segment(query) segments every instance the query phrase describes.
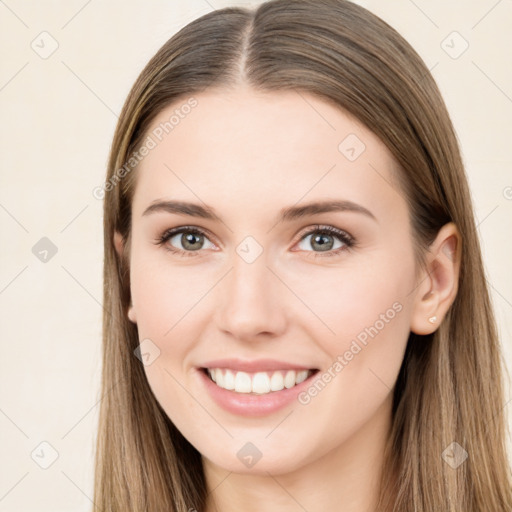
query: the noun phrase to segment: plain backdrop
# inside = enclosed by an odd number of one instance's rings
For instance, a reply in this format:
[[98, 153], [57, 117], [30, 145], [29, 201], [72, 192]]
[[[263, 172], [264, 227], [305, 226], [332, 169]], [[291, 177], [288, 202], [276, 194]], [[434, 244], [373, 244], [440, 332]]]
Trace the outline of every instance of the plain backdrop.
[[[90, 511], [93, 486], [93, 456], [100, 397], [99, 393], [102, 298], [102, 203], [91, 192], [103, 182], [108, 152], [117, 119], [129, 89], [150, 57], [180, 28], [202, 14], [229, 5], [255, 5], [261, 2], [234, 2], [222, 0], [70, 1], [0, 0], [0, 66], [1, 163], [0, 216], [1, 239], [0, 298], [1, 329], [0, 456], [0, 512]], [[357, 2], [386, 20], [410, 42], [431, 69], [445, 99], [459, 137], [470, 182], [487, 273], [508, 368], [512, 368], [512, 277], [509, 266], [512, 259], [512, 179], [511, 168], [512, 68], [510, 60], [512, 17], [511, 0], [446, 1], [442, 0], [369, 0]], [[503, 411], [510, 419], [509, 388]]]

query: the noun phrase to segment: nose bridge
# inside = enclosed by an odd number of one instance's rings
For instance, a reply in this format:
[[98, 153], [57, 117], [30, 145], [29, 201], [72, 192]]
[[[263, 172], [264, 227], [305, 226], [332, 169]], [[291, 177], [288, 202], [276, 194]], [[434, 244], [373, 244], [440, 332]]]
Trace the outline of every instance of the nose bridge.
[[222, 296], [219, 302], [218, 319], [219, 326], [222, 330], [227, 331], [237, 338], [250, 338], [262, 333], [277, 335], [284, 328], [285, 316], [279, 288], [280, 283], [267, 266], [269, 265], [267, 254], [262, 250], [259, 255], [255, 253], [255, 247], [251, 246], [249, 241], [248, 245], [240, 244], [232, 258], [232, 270], [226, 277], [224, 285], [220, 292]]

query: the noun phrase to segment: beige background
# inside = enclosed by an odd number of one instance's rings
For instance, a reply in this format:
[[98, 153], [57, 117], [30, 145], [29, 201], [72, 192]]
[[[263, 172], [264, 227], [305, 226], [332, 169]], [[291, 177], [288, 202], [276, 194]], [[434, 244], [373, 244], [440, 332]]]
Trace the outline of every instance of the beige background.
[[[0, 278], [1, 343], [0, 444], [0, 512], [88, 511], [91, 504], [94, 442], [99, 400], [102, 267], [102, 202], [91, 195], [94, 188], [102, 183], [109, 146], [118, 115], [129, 89], [146, 62], [171, 35], [191, 20], [218, 7], [252, 3], [217, 0], [58, 1], [8, 0], [0, 3], [1, 66], [0, 71], [1, 158], [0, 223], [2, 244]], [[511, 163], [512, 67], [510, 62], [512, 1], [478, 0], [462, 2], [438, 0], [358, 1], [390, 23], [414, 46], [432, 70], [447, 103], [461, 143], [474, 198], [483, 251], [508, 367], [512, 369], [512, 275], [508, 266], [512, 258], [512, 184]], [[44, 264], [33, 254], [32, 247], [43, 237], [48, 237], [59, 251]], [[59, 456], [47, 470], [39, 466], [52, 462], [52, 448], [39, 443], [48, 442]], [[510, 419], [508, 397], [503, 409]], [[58, 43], [53, 55], [45, 55]]]

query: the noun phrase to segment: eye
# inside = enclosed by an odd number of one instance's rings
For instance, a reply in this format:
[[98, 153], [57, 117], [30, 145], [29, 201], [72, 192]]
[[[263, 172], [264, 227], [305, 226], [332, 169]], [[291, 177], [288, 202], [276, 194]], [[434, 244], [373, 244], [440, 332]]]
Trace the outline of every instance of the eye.
[[[158, 245], [164, 246], [167, 250], [180, 256], [198, 256], [202, 249], [209, 248], [215, 248], [215, 245], [209, 241], [206, 233], [201, 229], [191, 226], [184, 226], [168, 230], [154, 242]], [[338, 229], [331, 226], [323, 226], [317, 225], [302, 235], [299, 244], [309, 239], [308, 245], [319, 250], [308, 251], [307, 249], [301, 248], [307, 252], [312, 252], [314, 257], [334, 256], [349, 249], [355, 245], [355, 241], [353, 237], [344, 231]], [[210, 246], [205, 247], [205, 240]], [[336, 239], [338, 243], [336, 248]]]
[[[317, 225], [314, 229], [310, 230], [303, 235], [300, 241], [301, 243], [309, 239], [309, 240], [306, 244], [319, 250], [309, 251], [305, 251], [317, 253], [313, 257], [335, 256], [341, 252], [349, 249], [355, 245], [355, 241], [353, 237], [347, 233], [331, 226], [323, 226]], [[337, 238], [338, 245], [335, 247]]]
[[[212, 248], [216, 247], [208, 239], [205, 232], [197, 228], [185, 226], [183, 227], [171, 229], [165, 232], [156, 242], [159, 245], [165, 245], [166, 249], [181, 256], [196, 256], [195, 253], [205, 248], [204, 243], [206, 239], [211, 246], [206, 248]], [[174, 246], [178, 243], [178, 247]]]

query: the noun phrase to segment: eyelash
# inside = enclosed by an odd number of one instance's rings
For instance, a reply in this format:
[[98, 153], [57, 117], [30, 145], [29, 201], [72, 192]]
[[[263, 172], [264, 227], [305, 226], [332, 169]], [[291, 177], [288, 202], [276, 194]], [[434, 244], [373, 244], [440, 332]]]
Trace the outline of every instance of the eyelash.
[[[325, 234], [332, 235], [338, 238], [344, 245], [338, 249], [327, 251], [325, 253], [313, 251], [304, 251], [309, 253], [313, 253], [313, 258], [320, 257], [330, 257], [335, 256], [345, 251], [352, 249], [356, 244], [355, 239], [346, 232], [330, 226], [315, 225], [314, 228], [302, 234], [297, 243], [301, 241], [309, 235], [316, 234]], [[155, 241], [156, 245], [163, 246], [170, 252], [182, 257], [195, 257], [199, 251], [184, 251], [165, 244], [175, 235], [183, 233], [189, 233], [204, 236], [208, 238], [208, 234], [201, 229], [191, 226], [184, 226], [177, 228], [173, 228], [166, 231]]]

